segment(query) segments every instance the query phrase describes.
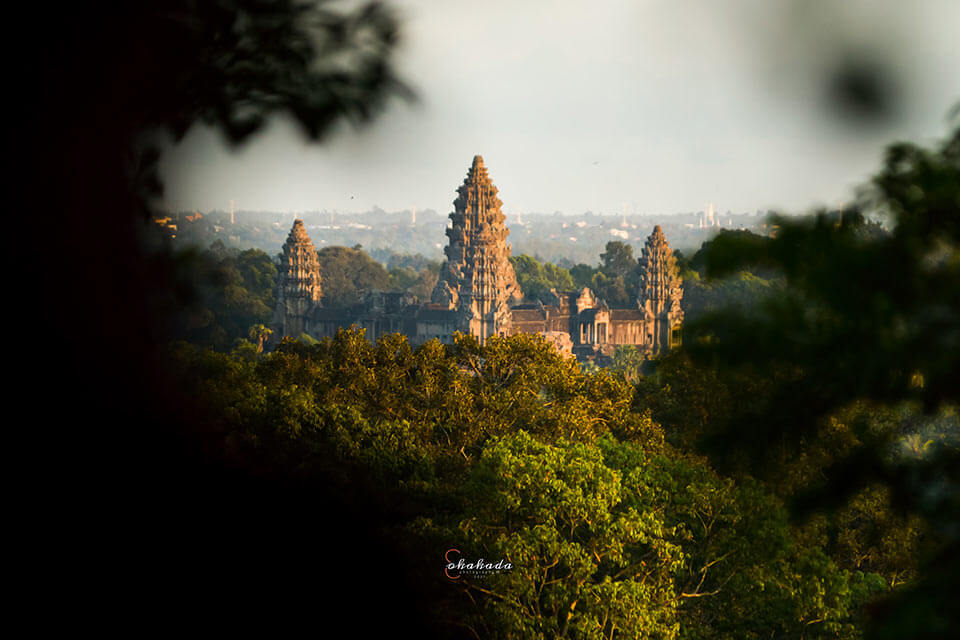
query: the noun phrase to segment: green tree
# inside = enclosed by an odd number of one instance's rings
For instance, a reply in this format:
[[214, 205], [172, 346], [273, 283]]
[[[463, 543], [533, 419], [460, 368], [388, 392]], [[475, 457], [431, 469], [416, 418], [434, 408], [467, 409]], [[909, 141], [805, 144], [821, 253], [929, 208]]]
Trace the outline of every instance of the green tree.
[[[727, 273], [751, 264], [777, 269], [786, 279], [786, 289], [769, 299], [749, 316], [734, 311], [717, 315], [697, 330], [696, 353], [726, 366], [751, 367], [761, 377], [780, 369], [792, 372], [775, 383], [767, 401], [739, 414], [726, 434], [728, 443], [761, 458], [773, 432], [792, 445], [817, 438], [823, 419], [862, 399], [894, 408], [907, 401], [928, 411], [960, 404], [956, 372], [960, 366], [956, 319], [960, 314], [960, 126], [936, 150], [907, 144], [892, 145], [887, 152], [885, 165], [858, 202], [858, 210], [844, 211], [842, 218], [823, 213], [811, 218], [777, 218], [777, 237], [761, 244], [731, 235], [717, 237], [704, 260], [709, 275]], [[928, 542], [930, 560], [915, 583], [894, 593], [872, 630], [874, 637], [935, 637], [960, 624], [948, 594], [957, 592], [960, 509], [956, 500], [960, 453], [944, 443], [920, 459], [889, 455], [902, 433], [897, 420], [884, 429], [860, 431], [857, 444], [823, 470], [826, 478], [812, 504], [837, 506], [860, 490], [879, 482], [887, 487], [894, 502], [925, 519], [937, 535]], [[860, 212], [886, 215], [892, 227], [889, 234], [877, 233]]]
[[596, 273], [596, 269], [585, 264], [581, 263], [574, 266], [569, 270], [571, 277], [574, 281], [574, 285], [577, 289], [588, 288], [592, 286], [594, 274]]
[[333, 307], [341, 307], [360, 302], [362, 291], [383, 290], [390, 288], [390, 275], [382, 265], [371, 258], [359, 248], [335, 247], [326, 247], [318, 251], [321, 274], [323, 278], [323, 289], [326, 304]]
[[606, 244], [605, 252], [601, 254], [601, 271], [609, 278], [617, 278], [615, 277], [629, 278], [635, 271], [638, 265], [637, 261], [633, 254], [633, 247], [629, 244], [618, 241], [611, 241]]
[[555, 348], [540, 336], [522, 334], [507, 338], [491, 337], [482, 348], [473, 336], [458, 334], [455, 338], [454, 353], [458, 366], [472, 374], [467, 383], [472, 394], [472, 411], [463, 427], [466, 432], [474, 434], [474, 447], [487, 437], [504, 435], [521, 429], [551, 442], [560, 438], [573, 441], [592, 441], [609, 432], [657, 448], [663, 445], [663, 431], [648, 415], [631, 412], [634, 388], [607, 369], [586, 374], [575, 359], [563, 357]]
[[600, 451], [593, 447], [559, 441], [554, 445], [544, 445], [522, 431], [492, 442], [472, 472], [468, 488], [471, 516], [458, 525], [467, 547], [485, 558], [506, 558], [514, 565], [511, 571], [496, 574], [484, 581], [462, 578], [463, 587], [476, 593], [482, 601], [484, 637], [561, 638], [605, 638], [617, 634], [640, 638], [678, 638], [677, 603], [673, 575], [685, 561], [681, 549], [667, 539], [669, 532], [656, 511], [640, 511], [623, 505], [622, 474], [605, 466]]
[[599, 271], [594, 274], [592, 286], [593, 291], [610, 306], [614, 308], [629, 308], [635, 305], [635, 287], [628, 287], [627, 283], [624, 276], [607, 277], [603, 271]]
[[552, 290], [558, 292], [572, 289], [574, 285], [573, 281], [568, 270], [556, 266], [551, 263], [541, 264], [537, 259], [527, 255], [511, 256], [510, 260], [525, 298], [529, 300], [548, 300]]
[[396, 267], [389, 270], [389, 283], [388, 285], [391, 290], [401, 290], [403, 291], [411, 289], [418, 281], [419, 275], [415, 270], [409, 267]]
[[274, 332], [263, 324], [258, 324], [251, 327], [249, 333], [250, 340], [256, 340], [256, 345], [257, 353], [262, 353], [263, 351], [264, 344]]
[[269, 324], [273, 311], [278, 270], [266, 253], [258, 250], [239, 251], [226, 248], [222, 242], [216, 242], [205, 252], [198, 254], [190, 248], [173, 255], [178, 268], [190, 273], [190, 287], [195, 295], [184, 308], [171, 309], [175, 334], [179, 337], [224, 350], [230, 349], [237, 340], [248, 338], [250, 326]]
[[618, 346], [614, 353], [612, 369], [624, 375], [625, 379], [631, 383], [635, 383], [641, 378], [641, 368], [645, 359], [634, 345]]
[[716, 473], [702, 459], [672, 451], [656, 452], [606, 437], [598, 442], [606, 465], [623, 473], [625, 503], [639, 511], [656, 510], [671, 533], [668, 540], [682, 548], [686, 560], [675, 576], [683, 637], [732, 639], [782, 637], [858, 637], [861, 606], [884, 586], [880, 576], [847, 570], [837, 565], [813, 542], [801, 538], [790, 524], [785, 506], [763, 484], [746, 477], [737, 482]]

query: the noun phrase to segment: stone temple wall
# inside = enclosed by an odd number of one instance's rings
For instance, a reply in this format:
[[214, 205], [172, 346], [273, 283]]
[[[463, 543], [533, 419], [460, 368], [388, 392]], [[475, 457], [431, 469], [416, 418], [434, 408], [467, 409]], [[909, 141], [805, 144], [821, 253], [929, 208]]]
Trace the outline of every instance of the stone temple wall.
[[389, 333], [404, 333], [414, 345], [434, 338], [450, 344], [454, 331], [472, 334], [482, 342], [495, 335], [541, 334], [562, 353], [572, 353], [582, 360], [601, 361], [621, 345], [633, 345], [649, 357], [678, 345], [682, 320], [682, 285], [675, 258], [659, 225], [647, 239], [639, 260], [640, 276], [636, 285], [636, 307], [632, 309], [611, 309], [590, 290], [555, 292], [547, 302], [524, 303], [511, 262], [502, 205], [481, 156], [477, 155], [458, 190], [447, 234], [446, 258], [430, 302], [422, 303], [402, 292], [372, 292], [362, 304], [341, 310], [323, 307], [322, 280], [317, 253], [300, 219], [295, 221], [282, 252], [274, 324], [276, 337], [298, 337], [304, 332], [317, 339], [334, 335], [338, 328], [353, 326], [365, 328], [370, 341]]

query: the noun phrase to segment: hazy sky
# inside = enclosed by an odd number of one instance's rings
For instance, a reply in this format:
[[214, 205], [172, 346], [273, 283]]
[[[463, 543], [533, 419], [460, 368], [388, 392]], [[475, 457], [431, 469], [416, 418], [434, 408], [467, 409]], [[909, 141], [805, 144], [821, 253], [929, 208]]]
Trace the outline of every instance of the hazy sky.
[[[322, 144], [306, 143], [291, 124], [279, 120], [232, 154], [212, 132], [198, 127], [164, 157], [165, 206], [172, 209], [227, 209], [232, 198], [239, 210], [301, 211], [430, 208], [447, 213], [474, 154], [482, 154], [508, 214], [538, 212], [669, 213], [700, 210], [711, 200], [721, 212], [774, 208], [795, 212], [852, 199], [853, 189], [879, 167], [884, 146], [895, 139], [932, 143], [947, 133], [947, 111], [960, 100], [960, 3], [956, 0], [702, 0], [482, 0], [394, 0], [402, 22], [403, 41], [397, 60], [398, 73], [420, 96], [419, 104], [396, 101], [371, 126], [358, 130], [345, 126]], [[841, 117], [824, 96], [836, 70], [850, 67], [879, 69], [892, 107], [887, 117], [859, 125]]]

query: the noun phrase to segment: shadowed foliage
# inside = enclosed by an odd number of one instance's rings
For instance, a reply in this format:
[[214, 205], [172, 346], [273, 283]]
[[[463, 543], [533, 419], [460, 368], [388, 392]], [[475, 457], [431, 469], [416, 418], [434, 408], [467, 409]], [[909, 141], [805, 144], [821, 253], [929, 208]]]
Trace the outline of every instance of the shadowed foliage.
[[[131, 620], [178, 627], [188, 618], [250, 629], [261, 615], [273, 632], [313, 613], [320, 589], [295, 590], [289, 578], [295, 573], [336, 576], [342, 595], [327, 596], [330, 608], [348, 611], [360, 604], [343, 595], [366, 588], [353, 563], [366, 549], [379, 548], [390, 557], [389, 545], [374, 536], [376, 514], [360, 512], [319, 485], [308, 487], [288, 477], [261, 476], [225, 466], [197, 440], [204, 427], [196, 407], [200, 397], [181, 394], [162, 367], [159, 349], [171, 335], [164, 314], [192, 302], [195, 292], [183, 264], [166, 251], [147, 252], [139, 242], [152, 197], [161, 192], [156, 172], [158, 133], [181, 137], [192, 125], [205, 123], [240, 144], [274, 115], [292, 118], [309, 138], [320, 138], [341, 120], [364, 124], [394, 96], [410, 94], [394, 76], [392, 58], [399, 27], [388, 7], [381, 4], [298, 3], [291, 0], [148, 0], [133, 3], [95, 2], [53, 7], [35, 2], [18, 21], [28, 36], [9, 79], [16, 90], [10, 146], [18, 155], [14, 209], [38, 226], [42, 247], [23, 242], [14, 263], [30, 266], [31, 276], [21, 282], [31, 312], [30, 333], [43, 337], [43, 346], [25, 358], [20, 380], [28, 407], [46, 407], [23, 457], [31, 469], [45, 468], [44, 496], [31, 503], [24, 520], [39, 524], [31, 541], [57, 574], [64, 620], [88, 615], [107, 601], [113, 613], [98, 622], [107, 626]], [[373, 603], [380, 616], [367, 616], [364, 626], [376, 636], [417, 624], [415, 606], [401, 593]], [[102, 578], [96, 606], [89, 600], [92, 575]], [[226, 604], [245, 615], [224, 620], [218, 613]], [[291, 539], [312, 540], [307, 554]], [[51, 575], [37, 565], [30, 580]], [[323, 525], [328, 518], [341, 523], [335, 530]]]
[[[493, 337], [483, 345], [460, 333], [449, 347], [434, 339], [413, 349], [403, 335], [386, 335], [371, 345], [363, 331], [344, 330], [311, 346], [286, 339], [270, 354], [243, 349], [226, 355], [183, 343], [170, 346], [171, 367], [183, 393], [202, 395], [205, 450], [241, 468], [296, 477], [309, 486], [321, 484], [379, 513], [379, 525], [407, 554], [390, 566], [413, 577], [420, 603], [429, 603], [429, 619], [449, 637], [516, 638], [685, 638], [760, 639], [772, 637], [857, 638], [861, 605], [884, 587], [884, 577], [836, 563], [815, 537], [791, 527], [781, 501], [760, 482], [722, 477], [701, 458], [665, 446], [662, 430], [647, 411], [632, 408], [633, 386], [604, 370], [587, 373], [537, 336]], [[468, 559], [506, 560], [510, 570], [485, 576], [465, 573], [453, 579], [443, 572], [443, 550], [452, 548]], [[850, 554], [870, 553], [861, 539], [849, 538], [845, 548]]]
[[[939, 148], [927, 149], [905, 143], [891, 146], [883, 168], [861, 195], [856, 209], [804, 218], [775, 218], [776, 236], [765, 240], [738, 234], [721, 234], [703, 256], [707, 274], [717, 276], [750, 266], [779, 271], [787, 284], [748, 313], [738, 310], [715, 312], [690, 327], [689, 353], [723, 373], [747, 371], [768, 381], [766, 392], [737, 407], [704, 445], [730, 464], [727, 452], [748, 452], [756, 471], [771, 462], [770, 452], [785, 448], [799, 452], [825, 437], [824, 420], [860, 401], [874, 402], [851, 421], [853, 444], [835, 450], [822, 469], [825, 480], [813, 482], [801, 503], [805, 508], [839, 507], [852, 495], [875, 483], [888, 488], [894, 507], [924, 517], [931, 527], [926, 565], [918, 582], [875, 609], [873, 637], [935, 637], [960, 624], [950, 594], [960, 593], [959, 568], [958, 452], [954, 440], [937, 441], [921, 456], [890, 455], [896, 443], [916, 432], [912, 423], [924, 422], [920, 413], [945, 416], [946, 429], [956, 430], [956, 409], [960, 400], [960, 131], [958, 127]], [[885, 216], [892, 228], [886, 234], [860, 212]], [[883, 407], [904, 407], [905, 415], [877, 420]]]

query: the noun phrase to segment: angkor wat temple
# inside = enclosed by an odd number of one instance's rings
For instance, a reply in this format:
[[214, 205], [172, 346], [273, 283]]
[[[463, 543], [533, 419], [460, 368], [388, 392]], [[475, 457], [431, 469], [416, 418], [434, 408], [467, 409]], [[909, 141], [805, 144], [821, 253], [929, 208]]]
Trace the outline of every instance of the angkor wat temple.
[[575, 354], [581, 361], [604, 361], [621, 345], [634, 345], [648, 358], [680, 343], [682, 288], [676, 262], [660, 226], [655, 226], [641, 254], [635, 309], [613, 309], [586, 287], [580, 291], [553, 292], [548, 301], [524, 302], [510, 258], [511, 249], [499, 198], [480, 156], [475, 156], [464, 183], [460, 186], [446, 234], [449, 240], [444, 264], [429, 303], [402, 292], [369, 292], [362, 303], [348, 308], [328, 308], [323, 305], [322, 278], [317, 253], [300, 219], [296, 220], [283, 248], [274, 325], [276, 337], [299, 337], [303, 332], [317, 339], [335, 335], [338, 328], [353, 326], [364, 328], [371, 342], [388, 333], [404, 333], [414, 346], [435, 338], [449, 344], [455, 331], [476, 335], [482, 344], [491, 335], [508, 336], [521, 333], [541, 334], [563, 352]]

